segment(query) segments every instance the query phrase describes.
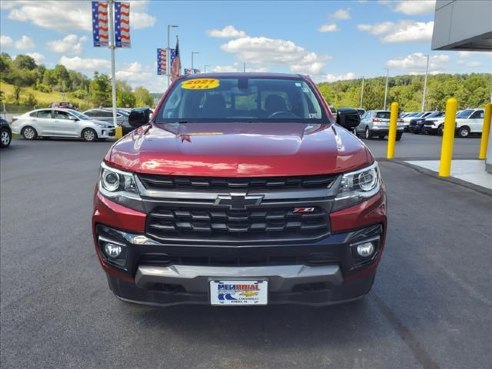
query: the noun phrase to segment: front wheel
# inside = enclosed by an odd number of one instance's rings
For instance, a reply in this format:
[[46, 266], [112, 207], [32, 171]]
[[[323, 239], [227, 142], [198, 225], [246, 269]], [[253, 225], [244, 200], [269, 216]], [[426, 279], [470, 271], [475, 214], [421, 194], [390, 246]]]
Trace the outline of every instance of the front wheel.
[[459, 137], [465, 138], [469, 136], [470, 132], [470, 128], [466, 127], [468, 126], [464, 126], [459, 128], [458, 133]]
[[397, 133], [396, 137], [396, 141], [400, 141], [402, 137], [402, 135], [400, 132], [399, 134]]
[[5, 148], [9, 146], [11, 142], [12, 136], [10, 132], [7, 128], [4, 128], [0, 130], [0, 147]]
[[82, 131], [82, 138], [87, 142], [93, 142], [97, 140], [97, 134], [94, 130], [90, 128], [87, 128]]
[[37, 132], [34, 128], [30, 126], [25, 126], [27, 127], [24, 127], [21, 133], [24, 139], [29, 140], [34, 140], [37, 136]]

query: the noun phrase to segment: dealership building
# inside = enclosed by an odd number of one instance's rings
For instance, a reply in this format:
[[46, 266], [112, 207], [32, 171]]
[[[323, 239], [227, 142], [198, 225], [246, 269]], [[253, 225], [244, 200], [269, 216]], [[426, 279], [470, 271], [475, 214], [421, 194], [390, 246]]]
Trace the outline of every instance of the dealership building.
[[[438, 50], [492, 52], [492, 1], [488, 0], [436, 0], [434, 28], [432, 42], [432, 50]], [[487, 172], [492, 174], [492, 134], [489, 135], [486, 165]], [[492, 60], [491, 62], [491, 72], [492, 70]]]

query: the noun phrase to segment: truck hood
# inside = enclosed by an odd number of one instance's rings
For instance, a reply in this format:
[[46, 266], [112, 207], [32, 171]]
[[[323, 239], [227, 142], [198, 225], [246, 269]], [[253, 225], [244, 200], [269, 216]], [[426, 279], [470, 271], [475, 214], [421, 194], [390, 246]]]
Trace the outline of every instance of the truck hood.
[[339, 173], [366, 166], [373, 161], [372, 155], [362, 142], [346, 130], [336, 125], [312, 125], [296, 123], [188, 123], [184, 124], [171, 123], [142, 126], [115, 143], [105, 158], [106, 163], [121, 169], [142, 173], [172, 175], [230, 177], [309, 175]]

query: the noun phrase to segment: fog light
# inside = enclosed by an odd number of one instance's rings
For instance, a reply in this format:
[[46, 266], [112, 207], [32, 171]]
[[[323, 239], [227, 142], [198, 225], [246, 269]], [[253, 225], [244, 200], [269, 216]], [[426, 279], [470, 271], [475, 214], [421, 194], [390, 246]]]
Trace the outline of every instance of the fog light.
[[104, 251], [106, 255], [110, 258], [116, 258], [120, 256], [122, 251], [122, 247], [119, 245], [114, 244], [110, 243], [106, 243], [104, 246]]
[[356, 249], [359, 256], [360, 255], [362, 257], [368, 257], [372, 255], [374, 253], [375, 249], [374, 244], [371, 242], [364, 242], [366, 243], [359, 244]]

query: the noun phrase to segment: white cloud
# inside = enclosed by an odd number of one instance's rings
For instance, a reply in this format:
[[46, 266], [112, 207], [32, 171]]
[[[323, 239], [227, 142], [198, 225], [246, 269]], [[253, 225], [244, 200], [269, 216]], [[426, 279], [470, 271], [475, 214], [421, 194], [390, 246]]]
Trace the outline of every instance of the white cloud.
[[464, 58], [469, 57], [474, 54], [470, 51], [459, 51], [458, 53], [460, 57]]
[[338, 31], [340, 30], [337, 25], [333, 23], [334, 24], [330, 24], [322, 25], [319, 29], [320, 32], [331, 32]]
[[83, 50], [82, 43], [88, 40], [86, 36], [79, 37], [74, 34], [70, 34], [66, 36], [61, 40], [54, 40], [46, 43], [51, 51], [58, 53], [73, 54], [77, 55], [81, 54]]
[[265, 37], [252, 37], [248, 36], [229, 41], [221, 46], [222, 50], [236, 55], [238, 60], [250, 63], [264, 66], [270, 64], [287, 64], [292, 72], [297, 72], [307, 74], [318, 74], [324, 66], [323, 61], [327, 60], [331, 57], [319, 57], [316, 53], [308, 51], [291, 41], [279, 39], [273, 39]]
[[27, 53], [27, 55], [33, 58], [38, 65], [43, 63], [44, 59], [45, 61], [45, 56], [37, 52], [32, 52], [34, 53]]
[[404, 20], [397, 23], [393, 22], [384, 22], [371, 25], [367, 24], [360, 24], [357, 26], [359, 30], [368, 32], [373, 35], [378, 36], [383, 43], [393, 43], [416, 42], [427, 42], [431, 40], [433, 31], [433, 21], [427, 22], [420, 22]]
[[92, 71], [101, 71], [101, 69], [110, 69], [110, 61], [104, 59], [86, 58], [81, 58], [77, 56], [71, 57], [62, 56], [59, 61], [59, 64], [63, 64], [66, 68], [78, 71], [85, 71], [83, 72]]
[[212, 29], [207, 31], [207, 34], [212, 37], [219, 38], [237, 38], [246, 37], [246, 33], [243, 31], [237, 30], [234, 26], [230, 25], [226, 26], [221, 30], [217, 29]]
[[[213, 67], [210, 71], [213, 72], [223, 73], [224, 71], [225, 73], [232, 72], [242, 72], [244, 69], [244, 64], [241, 64], [237, 62], [233, 63], [235, 64], [229, 65], [218, 65]], [[249, 72], [268, 72], [269, 68], [265, 66], [264, 66], [248, 64], [246, 66], [246, 71]]]
[[0, 38], [0, 43], [1, 49], [8, 48], [9, 48], [13, 47], [14, 43], [12, 38], [8, 36], [4, 35], [1, 35]]
[[[405, 71], [406, 73], [415, 74], [424, 74], [426, 69], [427, 58], [425, 54], [419, 53], [414, 53], [401, 58], [391, 59], [386, 62], [386, 66], [392, 69], [396, 69]], [[450, 59], [449, 55], [442, 54], [440, 55], [434, 55], [430, 57], [429, 62], [429, 70], [431, 73], [446, 70], [448, 63]]]
[[467, 67], [474, 68], [482, 66], [482, 63], [478, 61], [472, 61], [458, 60], [457, 64], [466, 66]]
[[[40, 27], [59, 31], [78, 30], [91, 31], [92, 27], [91, 18], [91, 2], [87, 1], [58, 1], [54, 0], [46, 1], [36, 1], [20, 0], [22, 1], [9, 2], [8, 6], [2, 7], [9, 10], [8, 18], [14, 20], [24, 22], [29, 22]], [[136, 29], [154, 26], [156, 18], [145, 12], [148, 1], [130, 1], [131, 5], [131, 17], [130, 22], [132, 27]]]
[[399, 1], [380, 1], [381, 4], [388, 5], [394, 12], [402, 13], [408, 15], [414, 15], [433, 14], [435, 10], [435, 0], [401, 0]]
[[140, 86], [142, 86], [152, 92], [164, 92], [167, 81], [167, 77], [163, 76], [156, 76], [155, 71], [156, 64], [152, 70], [149, 66], [144, 66], [138, 62], [131, 62], [133, 63], [125, 64], [123, 68], [119, 67], [116, 73], [116, 79], [126, 81], [133, 88]]
[[25, 35], [23, 35], [20, 40], [16, 41], [15, 44], [15, 48], [21, 50], [29, 49], [34, 47], [35, 46], [34, 43], [31, 38]]
[[333, 82], [344, 80], [352, 80], [356, 78], [355, 74], [351, 72], [347, 72], [349, 73], [337, 75], [331, 74], [323, 74], [315, 76], [313, 76], [313, 80], [315, 83], [328, 82], [330, 83]]
[[350, 9], [348, 8], [346, 9], [340, 9], [336, 11], [333, 15], [334, 18], [337, 19], [342, 20], [346, 20], [351, 18], [350, 13]]

